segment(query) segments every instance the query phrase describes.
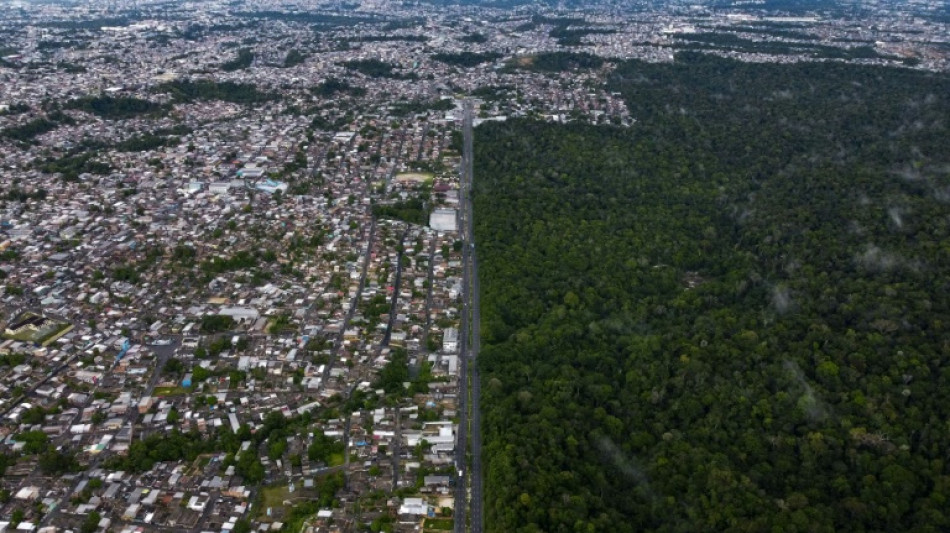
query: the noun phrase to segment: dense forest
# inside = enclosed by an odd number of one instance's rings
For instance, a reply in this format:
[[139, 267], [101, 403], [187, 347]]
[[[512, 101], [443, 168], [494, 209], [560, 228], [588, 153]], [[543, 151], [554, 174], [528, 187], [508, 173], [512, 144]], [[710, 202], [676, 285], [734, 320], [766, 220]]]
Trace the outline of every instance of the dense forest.
[[374, 216], [378, 218], [386, 218], [404, 221], [422, 225], [428, 223], [428, 211], [425, 200], [419, 198], [411, 198], [390, 204], [377, 204], [373, 206], [372, 211]]
[[365, 96], [367, 90], [360, 87], [352, 86], [347, 82], [331, 76], [321, 83], [311, 88], [311, 92], [315, 95], [323, 97], [330, 97], [338, 93], [347, 94], [357, 97]]
[[600, 68], [604, 63], [604, 58], [584, 52], [547, 52], [521, 58], [509, 64], [507, 68], [518, 68], [543, 72], [556, 72], [580, 69]]
[[745, 39], [731, 33], [700, 32], [678, 36], [673, 48], [731, 51], [749, 53], [762, 53], [778, 55], [803, 55], [818, 58], [855, 59], [893, 58], [878, 53], [870, 44], [864, 43], [857, 46], [845, 47], [825, 45], [810, 43]]
[[366, 59], [362, 60], [353, 60], [345, 61], [338, 64], [348, 69], [354, 70], [368, 77], [373, 78], [410, 79], [416, 79], [417, 75], [414, 73], [404, 74], [394, 71], [398, 66], [376, 59]]
[[558, 40], [558, 44], [562, 46], [579, 46], [584, 44], [583, 39], [585, 36], [595, 34], [611, 34], [616, 32], [611, 29], [589, 28], [576, 28], [564, 26], [556, 26], [549, 32], [549, 36]]
[[87, 96], [69, 101], [64, 105], [65, 109], [74, 109], [93, 114], [106, 119], [125, 119], [143, 115], [155, 115], [167, 111], [168, 107], [146, 100], [133, 97], [122, 96], [116, 97], [104, 95]]
[[248, 69], [252, 64], [256, 56], [250, 48], [243, 48], [238, 51], [236, 57], [224, 63], [220, 66], [221, 70], [227, 72], [231, 72]]
[[481, 370], [488, 530], [493, 532], [666, 531], [946, 531], [950, 526], [950, 472], [946, 450], [950, 448], [950, 335], [950, 143], [950, 78], [922, 72], [838, 64], [752, 64], [682, 53], [673, 64], [623, 63], [613, 73], [608, 89], [622, 93], [637, 122], [629, 129], [519, 121], [484, 124], [475, 130], [475, 227], [481, 270], [483, 349], [477, 362]]
[[0, 137], [6, 138], [17, 141], [26, 142], [32, 141], [36, 137], [54, 130], [60, 125], [70, 125], [75, 124], [75, 120], [61, 111], [57, 110], [49, 113], [44, 117], [38, 117], [18, 126], [11, 126], [0, 130]]
[[470, 33], [458, 39], [462, 42], [476, 44], [484, 43], [488, 41], [488, 37], [481, 33]]
[[281, 66], [284, 68], [290, 68], [302, 64], [306, 61], [307, 56], [296, 49], [291, 49], [287, 54]]
[[72, 154], [59, 157], [51, 157], [46, 160], [39, 163], [38, 167], [41, 171], [52, 174], [60, 174], [65, 181], [78, 181], [80, 175], [85, 173], [99, 175], [103, 175], [107, 174], [113, 170], [113, 166], [95, 159], [97, 155], [95, 152], [86, 152], [72, 155]]
[[240, 104], [249, 104], [266, 102], [277, 99], [278, 95], [259, 91], [255, 85], [225, 81], [226, 82], [216, 82], [211, 80], [199, 79], [197, 80], [181, 80], [163, 83], [155, 87], [154, 92], [167, 92], [178, 102], [190, 102], [204, 100], [220, 100]]
[[136, 152], [152, 150], [166, 146], [172, 146], [177, 145], [180, 141], [179, 135], [186, 135], [191, 133], [191, 129], [185, 126], [180, 125], [171, 128], [155, 130], [155, 132], [147, 132], [140, 134], [136, 134], [124, 140], [117, 143], [112, 147], [119, 152]]
[[433, 60], [439, 61], [450, 65], [464, 67], [468, 68], [477, 66], [483, 63], [492, 62], [501, 58], [502, 54], [491, 52], [478, 53], [467, 51], [456, 53], [436, 53], [431, 56]]

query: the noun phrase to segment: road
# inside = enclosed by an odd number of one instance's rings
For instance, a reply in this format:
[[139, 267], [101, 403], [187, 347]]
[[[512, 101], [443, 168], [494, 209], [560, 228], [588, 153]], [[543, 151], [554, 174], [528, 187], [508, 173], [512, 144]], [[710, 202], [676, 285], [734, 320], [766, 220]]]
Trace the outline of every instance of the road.
[[395, 492], [399, 487], [400, 460], [401, 448], [401, 411], [399, 407], [394, 407], [395, 429], [395, 433], [392, 442], [392, 491]]
[[[149, 346], [155, 355], [155, 366], [146, 387], [141, 396], [143, 398], [151, 395], [160, 380], [165, 363], [173, 356], [181, 341], [181, 337], [175, 336], [173, 344], [162, 346]], [[87, 479], [89, 472], [95, 471], [107, 454], [97, 454], [90, 462], [86, 469], [86, 473], [77, 477], [76, 481], [51, 510], [42, 519], [39, 525], [43, 526], [55, 523], [68, 498], [75, 493], [80, 483]], [[121, 427], [132, 426], [134, 433], [134, 422], [138, 414], [137, 408], [130, 408], [123, 417]], [[59, 444], [64, 444], [66, 439], [70, 434], [65, 432], [55, 442]], [[91, 404], [94, 392], [99, 388], [95, 386], [89, 396], [86, 405]], [[23, 482], [24, 487], [33, 476], [41, 475], [40, 471], [36, 471]], [[75, 424], [82, 410], [74, 418], [70, 424]]]
[[470, 368], [469, 433], [469, 442], [471, 450], [470, 493], [470, 532], [481, 533], [483, 529], [484, 510], [483, 505], [483, 483], [480, 418], [480, 378], [477, 360], [480, 347], [480, 297], [477, 263], [477, 253], [474, 242], [472, 193], [474, 173], [473, 169], [474, 155], [473, 151], [472, 110], [472, 101], [466, 101], [466, 122], [463, 131], [463, 147], [466, 155], [462, 161], [467, 167], [465, 173], [468, 179], [467, 191], [464, 208], [467, 212], [465, 234], [468, 253], [468, 290], [469, 314], [464, 315], [471, 320], [467, 340], [469, 344], [467, 362]]
[[423, 155], [424, 148], [428, 133], [430, 129], [430, 125], [429, 122], [425, 122], [418, 148], [415, 158], [417, 160], [421, 160]]
[[[344, 448], [344, 469], [345, 473], [344, 480], [344, 486], [346, 490], [349, 490], [349, 486], [350, 476], [348, 476], [350, 464], [350, 441], [351, 421], [352, 417], [347, 415], [345, 417], [343, 438]], [[347, 396], [347, 400], [348, 400], [354, 388], [351, 388]]]
[[[468, 254], [470, 246], [468, 242], [464, 242], [463, 250], [462, 309], [462, 319], [459, 331], [460, 358], [459, 363], [459, 400], [458, 411], [460, 420], [458, 429], [455, 459], [458, 477], [455, 489], [454, 522], [455, 533], [464, 533], [467, 528], [468, 502], [468, 470], [467, 466], [469, 414], [467, 338], [468, 332]], [[470, 155], [467, 143], [463, 143], [463, 150], [460, 174], [459, 194], [460, 196], [459, 229], [461, 237], [465, 241], [468, 215], [467, 210], [468, 169], [467, 160]], [[467, 135], [471, 122], [471, 113], [469, 101], [464, 102], [463, 137]]]
[[409, 230], [408, 225], [400, 237], [399, 246], [399, 250], [397, 254], [396, 269], [393, 291], [390, 307], [389, 318], [384, 335], [379, 347], [381, 349], [389, 345], [394, 324], [398, 308], [398, 302], [401, 285], [405, 240]]
[[[460, 419], [456, 460], [457, 469], [460, 473], [456, 489], [455, 532], [461, 533], [467, 529], [472, 532], [479, 533], [483, 530], [483, 512], [480, 410], [480, 380], [476, 361], [480, 345], [480, 329], [479, 290], [473, 228], [473, 214], [471, 196], [473, 180], [473, 103], [467, 99], [464, 104], [463, 129], [463, 153], [460, 173], [460, 199], [459, 228], [463, 241], [463, 308], [460, 332], [460, 384], [459, 407]], [[469, 457], [472, 463], [467, 465]]]
[[76, 354], [66, 360], [61, 364], [52, 369], [44, 379], [34, 384], [26, 390], [18, 397], [11, 402], [0, 411], [0, 417], [4, 417], [11, 411], [25, 400], [40, 387], [50, 380], [63, 370], [69, 367], [80, 355]]
[[369, 235], [359, 282], [357, 290], [350, 307], [345, 316], [339, 332], [331, 350], [331, 354], [328, 362], [325, 368], [322, 378], [321, 386], [325, 387], [329, 380], [331, 370], [337, 359], [340, 351], [342, 349], [345, 332], [354, 315], [360, 301], [365, 286], [366, 278], [371, 259], [375, 238], [376, 220], [373, 216], [369, 231]]
[[476, 253], [474, 248], [471, 253], [471, 313], [472, 321], [471, 326], [469, 359], [471, 363], [470, 438], [472, 458], [471, 479], [471, 532], [480, 533], [483, 529], [484, 511], [482, 455], [480, 418], [480, 388], [481, 382], [477, 359], [480, 348], [480, 315], [479, 286]]
[[426, 320], [422, 336], [420, 340], [419, 360], [414, 368], [410, 367], [410, 378], [415, 379], [418, 374], [418, 370], [424, 360], [425, 361], [429, 353], [429, 337], [431, 333], [432, 321], [433, 284], [434, 282], [434, 257], [437, 239], [433, 237], [430, 242], [428, 250], [427, 273], [427, 288], [425, 308], [426, 312]]

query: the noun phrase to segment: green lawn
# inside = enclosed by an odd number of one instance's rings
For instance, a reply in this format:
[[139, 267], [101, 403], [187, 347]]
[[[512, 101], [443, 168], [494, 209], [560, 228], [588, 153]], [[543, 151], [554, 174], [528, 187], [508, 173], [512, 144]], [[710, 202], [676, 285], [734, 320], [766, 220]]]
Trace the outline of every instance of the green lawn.
[[47, 346], [73, 329], [73, 325], [66, 323], [58, 323], [53, 327], [51, 328], [35, 341], [43, 346]]
[[178, 396], [185, 395], [190, 393], [190, 389], [179, 386], [167, 386], [163, 387], [154, 387], [152, 395], [157, 397], [170, 396]]
[[267, 509], [272, 507], [272, 515], [270, 518], [275, 519], [283, 516], [283, 502], [291, 497], [288, 485], [283, 484], [274, 486], [262, 488], [262, 504], [258, 512], [260, 518], [267, 518]]
[[423, 526], [425, 531], [451, 531], [453, 528], [454, 522], [452, 518], [426, 518]]
[[17, 341], [32, 342], [32, 339], [35, 334], [36, 333], [32, 331], [28, 330], [17, 334], [9, 335], [4, 334], [4, 338], [15, 340]]

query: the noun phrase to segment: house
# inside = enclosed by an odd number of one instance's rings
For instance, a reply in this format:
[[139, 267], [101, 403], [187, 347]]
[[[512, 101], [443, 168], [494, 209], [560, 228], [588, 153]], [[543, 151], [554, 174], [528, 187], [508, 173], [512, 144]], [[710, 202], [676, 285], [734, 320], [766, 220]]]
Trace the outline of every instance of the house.
[[399, 509], [399, 515], [426, 515], [428, 512], [428, 506], [422, 498], [405, 498]]
[[221, 194], [228, 194], [231, 187], [231, 182], [213, 182], [209, 184], [209, 192], [216, 195]]
[[448, 328], [444, 331], [443, 342], [443, 351], [445, 352], [452, 353], [458, 351], [458, 332], [457, 328]]
[[430, 475], [424, 477], [424, 486], [442, 486], [447, 487], [450, 483], [450, 476]]

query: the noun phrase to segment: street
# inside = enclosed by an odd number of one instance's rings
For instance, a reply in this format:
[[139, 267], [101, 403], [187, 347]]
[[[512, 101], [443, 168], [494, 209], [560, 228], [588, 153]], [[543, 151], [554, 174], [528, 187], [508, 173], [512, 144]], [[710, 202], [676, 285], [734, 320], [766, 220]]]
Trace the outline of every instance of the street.
[[[461, 349], [459, 383], [460, 388], [458, 446], [456, 461], [459, 478], [456, 486], [455, 531], [460, 533], [468, 529], [473, 532], [480, 533], [483, 528], [481, 445], [480, 424], [480, 383], [476, 359], [480, 345], [480, 318], [477, 268], [473, 228], [473, 213], [471, 195], [473, 180], [473, 102], [467, 99], [464, 104], [463, 131], [463, 152], [460, 173], [460, 232], [464, 243], [463, 252], [463, 309], [459, 340]], [[471, 456], [471, 469], [467, 467]]]

